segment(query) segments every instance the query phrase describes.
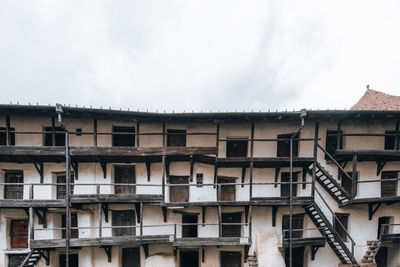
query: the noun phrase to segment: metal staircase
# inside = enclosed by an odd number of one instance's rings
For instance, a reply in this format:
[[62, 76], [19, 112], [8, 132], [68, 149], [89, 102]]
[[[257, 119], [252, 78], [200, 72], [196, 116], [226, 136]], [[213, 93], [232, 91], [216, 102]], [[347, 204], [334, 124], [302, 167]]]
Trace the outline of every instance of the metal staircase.
[[25, 259], [21, 264], [19, 267], [35, 266], [35, 265], [40, 259], [42, 255], [39, 250], [34, 249], [30, 251]]
[[[347, 191], [343, 189], [343, 188], [324, 167], [317, 162], [316, 163], [316, 179], [321, 185], [335, 200], [338, 204], [343, 205], [348, 204], [351, 198]], [[308, 172], [312, 175], [313, 168], [313, 164], [311, 164], [308, 168]]]
[[349, 250], [347, 246], [319, 207], [315, 202], [305, 208], [306, 212], [319, 230], [321, 234], [327, 238], [328, 243], [343, 264], [358, 264], [354, 257], [354, 242], [350, 237], [352, 244], [352, 251]]
[[362, 259], [362, 263], [373, 263], [375, 262], [375, 258], [378, 252], [381, 247], [381, 241], [379, 240], [374, 240], [372, 241], [367, 241], [368, 249], [364, 255]]
[[248, 258], [248, 266], [251, 267], [258, 267], [258, 262], [256, 253], [254, 251], [254, 255], [249, 255]]

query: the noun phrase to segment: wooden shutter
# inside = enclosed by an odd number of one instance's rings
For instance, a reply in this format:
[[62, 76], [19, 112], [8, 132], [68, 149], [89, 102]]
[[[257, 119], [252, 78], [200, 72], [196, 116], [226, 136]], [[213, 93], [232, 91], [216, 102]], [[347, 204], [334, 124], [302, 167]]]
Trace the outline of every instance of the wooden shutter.
[[[114, 171], [115, 179], [115, 183], [118, 184], [118, 183], [125, 184], [134, 184], [136, 183], [135, 172], [135, 166], [115, 166]], [[135, 186], [133, 185], [115, 185], [115, 194], [135, 194]]]
[[[293, 214], [292, 217], [292, 228], [293, 230], [298, 229], [303, 229], [304, 215], [305, 214]], [[282, 230], [289, 230], [290, 228], [290, 216], [288, 215], [283, 215], [282, 220]], [[293, 231], [292, 234], [292, 238], [302, 238], [302, 235], [303, 231]], [[289, 235], [289, 231], [283, 231], [284, 235], [284, 238], [289, 238], [290, 234]]]
[[113, 126], [112, 145], [115, 146], [135, 146], [135, 127], [121, 126]]
[[220, 266], [223, 267], [241, 267], [242, 265], [242, 261], [241, 252], [235, 251], [221, 251], [220, 258]]
[[138, 247], [133, 247], [135, 248], [123, 248], [122, 251], [122, 267], [140, 267], [140, 251]]
[[[281, 197], [289, 197], [290, 195], [290, 184], [281, 184]], [[281, 182], [290, 182], [290, 173], [288, 172], [282, 172], [281, 175]], [[292, 196], [295, 197], [297, 196], [297, 184], [292, 184]], [[296, 172], [294, 172], [292, 178], [293, 182], [297, 182], [298, 180], [298, 173]]]
[[[23, 199], [23, 185], [6, 185], [4, 186], [5, 194], [5, 199]], [[5, 174], [5, 183], [24, 183], [23, 172], [21, 171], [6, 171]]]
[[381, 197], [395, 197], [397, 196], [397, 192], [398, 182], [396, 181], [386, 181], [384, 180], [391, 179], [397, 179], [398, 177], [398, 172], [396, 171], [383, 171], [381, 175]]
[[[66, 174], [57, 174], [57, 184], [61, 184], [62, 185], [57, 185], [57, 199], [65, 199], [66, 197]], [[71, 195], [73, 195], [74, 187], [72, 184], [74, 183], [74, 176], [71, 172], [70, 180], [71, 178], [71, 186], [70, 184]]]
[[[78, 218], [77, 213], [71, 213], [71, 227], [78, 227]], [[79, 230], [77, 229], [71, 229], [70, 232], [71, 235], [70, 238], [79, 238]], [[66, 214], [62, 214], [62, 228], [66, 228]], [[66, 238], [66, 230], [62, 230], [62, 238]]]
[[242, 140], [238, 140], [232, 139], [226, 141], [226, 147], [227, 151], [226, 153], [226, 157], [247, 157], [248, 147], [248, 141]]
[[28, 246], [28, 220], [12, 220], [11, 223], [10, 228], [11, 234], [10, 232], [11, 240], [11, 247], [14, 248], [27, 248]]
[[[222, 225], [222, 236], [225, 237], [240, 237], [241, 235], [241, 225]], [[242, 213], [238, 212], [240, 213], [226, 213], [222, 214], [222, 223], [241, 223]]]
[[[183, 225], [182, 228], [182, 237], [197, 237], [198, 235], [198, 226], [196, 225]], [[198, 217], [197, 215], [187, 214], [182, 214], [182, 222], [183, 224], [188, 223], [192, 224], [193, 223], [197, 224], [198, 222]]]
[[[189, 200], [189, 186], [170, 186], [170, 202], [188, 202]], [[187, 176], [171, 176], [169, 177], [170, 181], [170, 184], [189, 184], [189, 181]]]
[[186, 145], [186, 130], [168, 129], [167, 132], [167, 146], [170, 147], [185, 147]]
[[[285, 140], [278, 140], [277, 143], [277, 157], [290, 157], [290, 141], [289, 139], [294, 135], [292, 134], [282, 134], [277, 136], [278, 139], [287, 139]], [[293, 140], [293, 157], [297, 157], [298, 155], [298, 140], [297, 138]]]
[[[224, 201], [235, 201], [236, 199], [236, 189], [235, 185], [222, 185], [220, 186], [220, 190], [219, 199], [217, 200]], [[227, 177], [219, 176], [218, 178], [218, 182], [219, 184], [230, 183], [235, 183], [236, 178], [234, 177]]]
[[113, 236], [135, 236], [136, 234], [136, 229], [134, 226], [136, 225], [135, 216], [135, 212], [132, 210], [123, 210], [119, 211], [112, 211], [112, 226], [131, 226], [133, 227], [119, 228], [113, 228]]

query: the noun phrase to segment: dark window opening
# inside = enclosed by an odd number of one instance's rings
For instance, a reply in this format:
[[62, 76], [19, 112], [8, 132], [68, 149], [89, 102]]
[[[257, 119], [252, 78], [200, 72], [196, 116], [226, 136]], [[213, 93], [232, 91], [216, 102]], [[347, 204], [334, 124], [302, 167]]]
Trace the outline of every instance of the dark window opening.
[[196, 176], [196, 181], [197, 187], [202, 187], [203, 181], [203, 174], [201, 173], [197, 173]]
[[82, 136], [82, 129], [80, 128], [76, 128], [76, 136]]
[[[336, 130], [327, 130], [326, 135], [326, 144], [325, 148], [328, 153], [333, 156], [335, 153], [337, 149], [338, 131]], [[340, 140], [339, 149], [342, 149], [343, 147], [343, 135], [342, 137], [343, 131], [340, 131]], [[325, 159], [327, 160], [330, 158], [326, 155], [325, 154]]]
[[113, 146], [135, 146], [135, 127], [123, 126], [113, 126], [112, 143]]
[[[351, 195], [352, 189], [352, 179], [348, 178], [347, 176], [342, 173], [341, 174], [341, 185], [344, 190], [349, 194]], [[353, 172], [347, 172], [348, 176], [352, 178], [353, 176]], [[355, 178], [357, 183], [359, 173], [357, 171]], [[356, 183], [354, 195], [357, 195], [357, 185]]]
[[[61, 127], [54, 127], [54, 146], [65, 146], [65, 136], [64, 129]], [[44, 145], [47, 146], [53, 146], [53, 138], [52, 127], [45, 127], [44, 131], [45, 130], [46, 131], [44, 141]]]
[[10, 230], [11, 248], [28, 248], [28, 220], [12, 220], [10, 226]]
[[[66, 197], [66, 174], [64, 173], [62, 174], [57, 174], [57, 188], [56, 186], [57, 192], [57, 199], [65, 199]], [[74, 175], [75, 174], [71, 173], [70, 178], [71, 183], [70, 188], [70, 194], [73, 195], [74, 189], [73, 182], [74, 184]]]
[[199, 251], [197, 250], [180, 250], [180, 267], [198, 267], [199, 265]]
[[[79, 267], [79, 261], [78, 254], [70, 254], [69, 257], [69, 266], [72, 267]], [[66, 255], [64, 254], [60, 254], [59, 257], [59, 267], [64, 267], [66, 266], [65, 262], [66, 260]]]
[[197, 237], [198, 235], [198, 229], [197, 225], [198, 221], [198, 216], [194, 214], [182, 214], [182, 224], [183, 222], [182, 231], [182, 237]]
[[138, 247], [134, 247], [132, 248], [123, 248], [122, 251], [122, 267], [140, 267], [140, 250]]
[[[78, 227], [78, 218], [77, 213], [71, 213], [71, 224], [70, 222], [71, 227]], [[78, 229], [71, 229], [70, 232], [70, 238], [79, 238], [79, 233]], [[66, 215], [64, 214], [61, 215], [62, 224], [62, 228], [67, 228], [66, 227]], [[66, 230], [64, 229], [62, 231], [62, 238], [66, 238]]]
[[[345, 242], [347, 242], [347, 235], [346, 233], [348, 229], [349, 214], [347, 214], [335, 213], [336, 217], [334, 218], [335, 230], [341, 239]], [[339, 224], [341, 223], [342, 225]], [[343, 224], [343, 228], [342, 226]]]
[[170, 190], [170, 202], [188, 202], [189, 200], [189, 185], [186, 186], [185, 184], [189, 184], [189, 177], [187, 176], [171, 176], [169, 177], [170, 183], [171, 185], [175, 185], [177, 186], [169, 186]]
[[27, 254], [9, 254], [8, 257], [8, 267], [19, 267], [24, 260], [26, 258]]
[[220, 266], [223, 267], [241, 267], [242, 265], [242, 259], [241, 252], [235, 251], [221, 251], [220, 254]]
[[384, 217], [380, 217], [378, 220], [378, 224], [377, 239], [380, 239], [381, 237], [381, 233], [384, 234], [388, 234], [389, 232], [389, 227], [388, 227], [384, 225], [390, 224], [390, 221], [391, 217], [386, 216]]
[[[292, 251], [292, 266], [299, 267], [303, 267], [304, 265], [304, 247], [294, 247]], [[289, 250], [287, 247], [285, 250], [285, 264], [287, 267], [290, 266], [289, 259]]]
[[[4, 127], [0, 127], [0, 145], [7, 145], [7, 137], [6, 128]], [[10, 128], [10, 134], [11, 144], [9, 145], [15, 145], [15, 133], [11, 131], [15, 131], [15, 128]]]
[[[294, 135], [292, 134], [282, 134], [277, 136], [278, 139], [286, 139], [284, 140], [278, 140], [277, 143], [277, 157], [290, 157], [290, 138]], [[298, 155], [298, 137], [296, 137], [293, 141], [293, 157], [297, 157]]]
[[244, 140], [239, 140], [231, 139], [226, 141], [226, 149], [227, 149], [226, 153], [226, 157], [247, 157], [248, 147], [248, 141]]
[[222, 185], [228, 183], [228, 184], [232, 184], [235, 183], [236, 179], [235, 177], [232, 177], [218, 176], [217, 179], [218, 184], [220, 184], [218, 190], [219, 188], [218, 195], [218, 200], [221, 201], [235, 201], [236, 199], [236, 189], [235, 185]]
[[7, 199], [23, 199], [23, 187], [25, 187], [21, 184], [24, 183], [23, 171], [6, 171], [5, 174], [5, 181], [6, 185], [4, 187], [4, 198]]
[[397, 180], [389, 181], [384, 181], [386, 180], [393, 179], [397, 179], [398, 177], [398, 172], [396, 171], [383, 171], [381, 175], [381, 197], [393, 197], [397, 196], [397, 192], [398, 182]]
[[167, 132], [167, 146], [170, 147], [185, 147], [186, 145], [186, 130], [168, 129]]
[[[385, 136], [384, 149], [387, 150], [393, 150], [397, 148], [395, 148], [395, 144], [396, 136], [394, 135], [388, 135], [390, 136]], [[385, 134], [394, 134], [397, 132], [393, 131], [385, 131]], [[400, 137], [398, 137], [398, 141], [400, 141]]]
[[[292, 238], [302, 238], [303, 236], [303, 230], [302, 232], [304, 219], [304, 214], [293, 214], [292, 217]], [[289, 238], [290, 234], [289, 231], [285, 231], [290, 229], [290, 216], [288, 215], [283, 215], [282, 220], [282, 225], [283, 235], [285, 239]], [[302, 231], [297, 231], [300, 229]]]
[[125, 226], [127, 227], [113, 228], [112, 233], [113, 231], [113, 236], [134, 236], [136, 235], [136, 231], [135, 212], [132, 210], [121, 210], [117, 211], [112, 211], [112, 226]]
[[[286, 184], [281, 184], [281, 197], [290, 197], [290, 183], [289, 185], [290, 179], [290, 172], [282, 172], [281, 175], [281, 182], [283, 182]], [[297, 183], [293, 183], [292, 186], [292, 196], [295, 197], [297, 196]], [[293, 182], [297, 182], [298, 180], [298, 172], [293, 172], [292, 180]]]
[[[241, 235], [241, 225], [240, 225], [242, 217], [242, 212], [237, 212], [239, 213], [223, 213], [222, 216], [222, 224], [223, 222], [222, 229], [222, 237], [240, 237]], [[224, 223], [228, 223], [226, 224], [224, 226]]]
[[[115, 194], [135, 194], [135, 185], [136, 181], [135, 172], [135, 166], [116, 166], [114, 167], [115, 183]], [[122, 185], [116, 185], [118, 184], [124, 184]]]

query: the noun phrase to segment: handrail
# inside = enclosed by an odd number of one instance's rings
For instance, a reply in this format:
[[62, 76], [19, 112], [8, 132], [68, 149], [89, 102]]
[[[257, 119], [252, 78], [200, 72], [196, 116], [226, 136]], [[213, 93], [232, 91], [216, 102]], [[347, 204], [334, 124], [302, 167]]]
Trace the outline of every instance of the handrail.
[[341, 172], [345, 174], [346, 177], [352, 180], [352, 178], [334, 158], [330, 153], [329, 153], [318, 143], [316, 143], [318, 148], [319, 148], [329, 157], [332, 162], [334, 162], [341, 171]]

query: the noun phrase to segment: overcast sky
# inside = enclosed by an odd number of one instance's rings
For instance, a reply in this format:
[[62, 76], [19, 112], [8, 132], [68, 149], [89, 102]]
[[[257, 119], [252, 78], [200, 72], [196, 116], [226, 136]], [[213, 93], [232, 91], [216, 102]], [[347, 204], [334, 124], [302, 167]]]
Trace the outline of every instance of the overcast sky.
[[313, 108], [350, 108], [363, 94], [368, 83], [374, 89], [400, 96], [400, 0], [372, 1], [320, 1], [269, 1], [203, 0], [161, 1], [52, 0], [44, 1], [0, 0], [0, 103], [47, 104], [59, 103], [72, 105], [146, 110], [189, 111], [263, 110]]

